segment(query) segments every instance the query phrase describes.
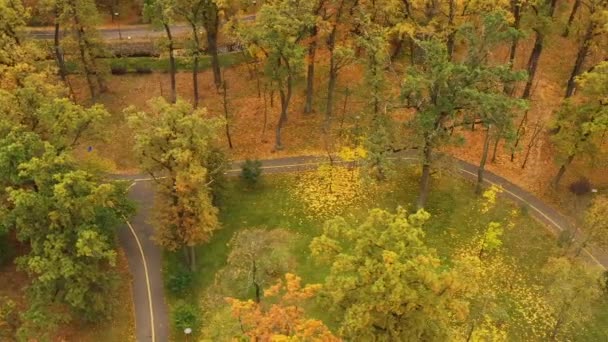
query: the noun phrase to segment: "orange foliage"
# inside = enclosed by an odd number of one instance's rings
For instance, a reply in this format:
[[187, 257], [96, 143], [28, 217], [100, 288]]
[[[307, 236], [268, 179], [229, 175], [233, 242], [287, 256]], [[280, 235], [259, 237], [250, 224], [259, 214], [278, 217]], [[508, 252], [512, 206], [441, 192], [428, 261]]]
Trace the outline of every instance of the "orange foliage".
[[226, 298], [232, 309], [232, 315], [239, 319], [244, 335], [256, 341], [341, 341], [319, 320], [304, 318], [304, 311], [299, 305], [305, 300], [315, 296], [322, 286], [318, 284], [302, 286], [300, 277], [287, 273], [285, 277], [285, 282], [281, 281], [264, 292], [265, 298], [276, 297], [276, 303], [268, 305], [257, 303], [252, 300], [243, 301], [233, 298]]

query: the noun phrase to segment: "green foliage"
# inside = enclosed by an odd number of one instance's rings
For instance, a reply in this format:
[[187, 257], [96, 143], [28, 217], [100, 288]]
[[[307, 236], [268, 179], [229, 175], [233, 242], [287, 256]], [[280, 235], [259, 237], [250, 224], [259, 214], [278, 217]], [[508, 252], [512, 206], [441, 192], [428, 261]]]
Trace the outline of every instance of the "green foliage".
[[552, 138], [557, 154], [556, 159], [561, 165], [568, 164], [568, 159], [578, 155], [593, 155], [597, 153], [599, 146], [599, 137], [608, 127], [608, 107], [606, 103], [606, 91], [608, 87], [608, 62], [602, 62], [590, 71], [583, 74], [577, 78], [582, 95], [581, 102], [565, 101], [558, 112], [556, 118], [551, 127], [555, 133]]
[[194, 280], [193, 275], [189, 270], [180, 264], [172, 265], [165, 274], [166, 280], [166, 286], [170, 293], [175, 296], [179, 296], [191, 288]]
[[326, 222], [323, 235], [314, 239], [310, 246], [314, 257], [331, 263], [331, 270], [324, 285], [324, 291], [334, 307], [340, 307], [344, 309], [340, 332], [343, 337], [371, 340], [440, 340], [450, 335], [449, 318], [464, 319], [468, 312], [466, 303], [458, 298], [460, 286], [452, 273], [443, 270], [435, 251], [425, 246], [422, 226], [431, 216], [423, 211], [409, 215], [401, 208], [394, 214], [375, 208], [359, 226], [353, 226], [341, 217]]
[[579, 324], [591, 319], [593, 312], [592, 303], [598, 300], [602, 294], [602, 290], [605, 285], [605, 277], [601, 276], [600, 270], [592, 268], [577, 260], [572, 260], [565, 257], [550, 258], [543, 270], [543, 274], [547, 277], [548, 282], [545, 294], [547, 300], [552, 306], [551, 328], [546, 333], [547, 339], [561, 339], [576, 328]]
[[262, 172], [261, 168], [262, 164], [259, 160], [252, 160], [248, 159], [243, 163], [240, 177], [248, 188], [252, 188], [256, 187], [260, 180]]
[[183, 333], [184, 329], [191, 328], [196, 335], [197, 330], [200, 324], [200, 320], [201, 314], [200, 310], [196, 304], [189, 303], [183, 302], [179, 302], [176, 306], [172, 311], [172, 322], [174, 327], [178, 333]]

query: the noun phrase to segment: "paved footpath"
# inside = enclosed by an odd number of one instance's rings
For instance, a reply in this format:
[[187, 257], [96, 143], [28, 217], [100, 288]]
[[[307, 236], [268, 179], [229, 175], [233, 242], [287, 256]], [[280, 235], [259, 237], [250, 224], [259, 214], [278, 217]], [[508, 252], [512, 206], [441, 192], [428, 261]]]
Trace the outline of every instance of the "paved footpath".
[[[136, 337], [138, 342], [161, 342], [168, 341], [169, 331], [169, 322], [164, 294], [162, 275], [162, 254], [159, 247], [155, 245], [151, 239], [154, 230], [148, 222], [154, 194], [151, 179], [146, 176], [125, 176], [119, 178], [133, 182], [130, 195], [138, 204], [138, 213], [120, 232], [120, 241], [126, 253], [133, 278], [133, 294], [136, 320]], [[564, 230], [572, 228], [568, 220], [556, 210], [528, 192], [505, 179], [486, 170], [485, 179], [486, 184], [494, 184], [503, 188], [502, 195], [521, 205], [528, 207], [531, 215], [543, 223], [556, 235]], [[323, 157], [307, 156], [300, 156], [261, 161], [264, 173], [284, 173], [311, 170], [327, 159]], [[608, 268], [608, 257], [605, 252], [585, 250], [584, 255], [591, 262], [597, 264], [605, 269]], [[477, 174], [477, 166], [460, 160], [454, 160], [464, 178], [476, 180]], [[416, 152], [410, 151], [397, 154], [395, 158], [409, 162], [416, 162]], [[239, 175], [241, 162], [233, 162], [227, 174], [233, 176]]]

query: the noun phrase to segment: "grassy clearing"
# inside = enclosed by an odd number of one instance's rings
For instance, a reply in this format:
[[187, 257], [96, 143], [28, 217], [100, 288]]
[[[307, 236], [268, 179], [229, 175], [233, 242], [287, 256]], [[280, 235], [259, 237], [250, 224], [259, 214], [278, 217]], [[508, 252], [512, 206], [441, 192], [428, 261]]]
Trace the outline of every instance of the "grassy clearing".
[[[297, 197], [294, 190], [303, 177], [303, 173], [299, 174], [265, 176], [264, 184], [258, 190], [248, 191], [237, 181], [230, 182], [222, 208], [221, 218], [223, 227], [210, 242], [199, 249], [199, 270], [196, 274], [191, 290], [183, 296], [170, 297], [172, 303], [181, 298], [200, 298], [205, 314], [203, 326], [203, 337], [220, 340], [225, 337], [220, 330], [229, 331], [234, 328], [222, 298], [226, 296], [239, 296], [232, 285], [222, 282], [222, 271], [227, 269], [227, 258], [230, 252], [228, 243], [235, 232], [248, 228], [284, 229], [293, 233], [294, 238], [289, 239], [290, 254], [297, 262], [292, 272], [302, 277], [305, 284], [322, 282], [328, 271], [327, 267], [316, 263], [310, 258], [308, 246], [312, 238], [320, 234], [324, 219], [312, 217]], [[427, 207], [433, 218], [425, 225], [427, 243], [436, 249], [441, 258], [449, 262], [452, 256], [483, 228], [486, 221], [478, 219], [477, 197], [473, 194], [473, 186], [456, 178], [443, 175], [442, 179], [433, 179], [433, 190]], [[539, 270], [549, 257], [558, 253], [554, 239], [543, 226], [529, 217], [525, 209], [502, 199], [487, 219], [498, 220], [510, 219], [514, 228], [505, 229], [501, 254], [511, 260], [520, 276], [531, 284], [537, 284]], [[393, 211], [399, 206], [411, 209], [416, 196], [418, 177], [414, 168], [402, 167], [400, 172], [386, 183], [376, 187], [370, 186], [364, 201], [343, 210], [340, 214], [353, 222], [361, 220], [369, 209], [377, 207]], [[606, 337], [608, 316], [605, 312], [606, 303], [598, 303], [598, 318], [585, 329], [580, 328], [581, 340], [598, 340]], [[336, 328], [338, 324], [334, 317], [338, 316], [315, 301], [310, 303], [307, 308], [309, 315], [323, 320], [331, 328]], [[166, 259], [168, 271], [180, 262], [179, 255], [171, 255]], [[510, 334], [517, 334], [517, 329]]]

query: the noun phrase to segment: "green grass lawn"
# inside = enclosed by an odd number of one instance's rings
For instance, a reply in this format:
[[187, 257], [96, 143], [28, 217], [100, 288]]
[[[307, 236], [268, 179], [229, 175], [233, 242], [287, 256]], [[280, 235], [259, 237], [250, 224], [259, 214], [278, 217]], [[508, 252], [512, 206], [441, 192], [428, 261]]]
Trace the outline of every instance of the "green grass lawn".
[[[294, 193], [294, 185], [301, 181], [301, 174], [267, 175], [257, 190], [246, 190], [237, 179], [229, 182], [221, 209], [222, 230], [218, 231], [209, 243], [200, 247], [198, 253], [199, 267], [191, 290], [177, 296], [170, 295], [170, 303], [174, 303], [181, 298], [208, 298], [212, 293], [225, 295], [233, 290], [225, 287], [219, 290], [217, 276], [227, 264], [227, 258], [230, 252], [228, 243], [236, 231], [248, 228], [284, 229], [293, 233], [294, 238], [289, 240], [291, 256], [297, 260], [296, 268], [289, 271], [302, 277], [304, 283], [321, 283], [328, 271], [327, 267], [312, 261], [308, 246], [312, 238], [321, 234], [324, 219], [312, 217]], [[536, 283], [539, 270], [549, 257], [558, 253], [555, 240], [542, 225], [529, 217], [526, 210], [502, 198], [493, 210], [485, 218], [479, 219], [478, 198], [473, 191], [473, 186], [457, 177], [447, 175], [440, 180], [435, 179], [427, 207], [432, 216], [425, 226], [427, 244], [436, 249], [440, 257], [449, 264], [451, 257], [486, 225], [489, 220], [507, 220], [513, 223], [512, 228], [505, 228], [501, 253], [509, 257], [524, 280]], [[340, 214], [353, 223], [364, 218], [369, 209], [377, 207], [392, 211], [401, 206], [411, 210], [417, 194], [417, 180], [416, 170], [410, 167], [400, 167], [399, 172], [388, 181], [368, 192], [364, 201], [343, 210]], [[608, 316], [605, 303], [599, 303], [597, 320], [581, 331], [581, 340], [606, 339]], [[312, 302], [306, 309], [310, 316], [321, 319], [331, 328], [336, 328], [338, 324], [334, 317], [339, 316], [329, 311], [318, 302]], [[213, 316], [215, 307], [226, 317], [226, 305], [221, 306], [221, 301], [205, 308], [206, 332], [211, 324], [218, 324], [218, 318]], [[174, 268], [180, 261], [181, 255], [174, 254], [167, 257], [167, 270]]]

